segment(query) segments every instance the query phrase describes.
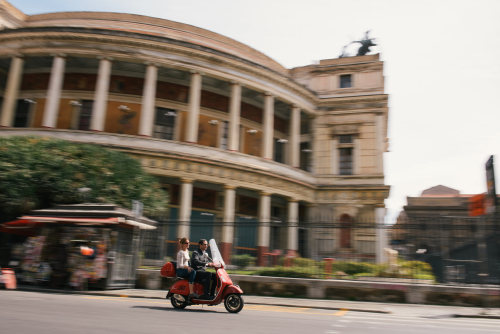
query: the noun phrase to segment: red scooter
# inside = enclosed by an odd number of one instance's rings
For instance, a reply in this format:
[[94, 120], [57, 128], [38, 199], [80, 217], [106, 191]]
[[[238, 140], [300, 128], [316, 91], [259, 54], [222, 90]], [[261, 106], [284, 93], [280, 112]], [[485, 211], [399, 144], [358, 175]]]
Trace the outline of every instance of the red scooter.
[[[224, 305], [227, 311], [231, 313], [238, 313], [244, 307], [244, 302], [242, 297], [243, 291], [238, 285], [234, 285], [231, 279], [224, 268], [225, 264], [217, 247], [215, 240], [211, 239], [209, 243], [214, 265], [216, 272], [216, 286], [214, 298], [210, 300], [195, 298], [188, 299], [189, 291], [188, 280], [180, 277], [171, 287], [167, 294], [166, 298], [170, 300], [173, 307], [177, 309], [183, 309], [187, 306], [192, 305], [207, 305], [212, 306], [217, 305], [224, 301]], [[167, 277], [176, 277], [175, 270], [175, 263], [169, 262], [162, 267], [161, 275]], [[193, 291], [199, 295], [203, 294], [204, 289], [202, 284], [195, 282]]]

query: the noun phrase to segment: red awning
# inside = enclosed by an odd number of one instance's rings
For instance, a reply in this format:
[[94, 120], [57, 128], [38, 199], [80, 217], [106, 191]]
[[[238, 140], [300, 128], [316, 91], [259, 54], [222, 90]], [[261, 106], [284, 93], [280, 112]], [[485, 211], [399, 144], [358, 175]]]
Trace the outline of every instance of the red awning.
[[35, 216], [23, 216], [18, 220], [25, 220], [36, 223], [72, 223], [80, 225], [83, 224], [83, 225], [116, 224], [121, 223], [119, 222], [124, 222], [124, 219], [119, 217], [99, 218], [86, 218], [64, 217], [57, 217]]
[[81, 226], [93, 226], [116, 225], [122, 224], [128, 226], [135, 226], [144, 229], [156, 229], [156, 227], [124, 218], [124, 217], [93, 218], [65, 217], [35, 216], [23, 216], [18, 219], [10, 222], [2, 224], [2, 230], [6, 231], [18, 229], [31, 229], [41, 224], [69, 224]]

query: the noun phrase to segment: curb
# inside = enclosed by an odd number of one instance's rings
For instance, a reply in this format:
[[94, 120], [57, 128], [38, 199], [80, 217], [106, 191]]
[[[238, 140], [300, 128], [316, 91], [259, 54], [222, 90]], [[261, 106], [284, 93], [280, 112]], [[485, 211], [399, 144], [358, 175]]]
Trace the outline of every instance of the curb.
[[500, 319], [500, 315], [484, 315], [480, 314], [476, 315], [466, 314], [453, 314], [452, 316], [455, 318], [469, 318], [488, 319]]

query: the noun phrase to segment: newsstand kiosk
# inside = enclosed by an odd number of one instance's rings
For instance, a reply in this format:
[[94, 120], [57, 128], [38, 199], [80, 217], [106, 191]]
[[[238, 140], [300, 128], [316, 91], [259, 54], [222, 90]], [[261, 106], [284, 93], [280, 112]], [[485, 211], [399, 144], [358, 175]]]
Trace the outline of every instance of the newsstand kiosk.
[[22, 243], [14, 245], [11, 253], [18, 264], [16, 270], [18, 281], [30, 284], [46, 285], [54, 288], [93, 289], [108, 289], [131, 288], [135, 286], [141, 230], [156, 229], [156, 222], [143, 216], [138, 217], [131, 211], [112, 204], [76, 204], [74, 205], [62, 205], [47, 209], [34, 210], [16, 220], [3, 224], [2, 231], [24, 231], [27, 237]]

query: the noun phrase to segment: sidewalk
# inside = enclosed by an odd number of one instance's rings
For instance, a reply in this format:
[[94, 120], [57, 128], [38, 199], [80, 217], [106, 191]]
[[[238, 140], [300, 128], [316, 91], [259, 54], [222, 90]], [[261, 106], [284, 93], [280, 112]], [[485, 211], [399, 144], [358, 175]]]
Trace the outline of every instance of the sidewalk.
[[[362, 302], [339, 300], [270, 297], [250, 295], [243, 295], [245, 304], [250, 304], [291, 307], [310, 308], [333, 310], [346, 310], [360, 312], [381, 313], [388, 314], [395, 313], [396, 309], [405, 313], [410, 313], [415, 314], [420, 313], [428, 315], [431, 313], [439, 314], [446, 310], [453, 310], [446, 316], [454, 317], [500, 319], [500, 308], [494, 308], [490, 309], [475, 307], [451, 307], [431, 305], [401, 304], [396, 304], [372, 302]], [[133, 298], [165, 299], [167, 290], [160, 290], [134, 289], [81, 291], [52, 289], [43, 287], [24, 285], [20, 285], [17, 290], [26, 291], [71, 294], [76, 294]]]

